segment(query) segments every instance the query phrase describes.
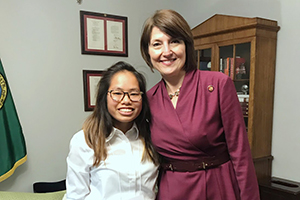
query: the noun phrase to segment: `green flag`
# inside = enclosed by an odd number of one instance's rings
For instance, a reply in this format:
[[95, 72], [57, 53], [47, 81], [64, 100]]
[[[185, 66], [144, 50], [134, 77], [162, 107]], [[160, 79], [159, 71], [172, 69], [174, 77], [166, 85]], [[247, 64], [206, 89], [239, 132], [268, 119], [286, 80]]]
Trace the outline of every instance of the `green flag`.
[[16, 168], [22, 164], [27, 160], [26, 146], [22, 130], [10, 90], [8, 84], [1, 61], [0, 59], [0, 182], [6, 179], [13, 174]]

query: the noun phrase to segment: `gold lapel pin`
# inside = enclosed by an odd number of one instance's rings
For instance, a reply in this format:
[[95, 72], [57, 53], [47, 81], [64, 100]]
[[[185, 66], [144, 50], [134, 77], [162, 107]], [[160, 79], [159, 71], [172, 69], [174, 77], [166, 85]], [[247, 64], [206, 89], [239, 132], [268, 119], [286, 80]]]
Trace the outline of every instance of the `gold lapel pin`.
[[210, 84], [207, 88], [209, 92], [212, 92], [214, 89], [215, 88], [211, 85]]

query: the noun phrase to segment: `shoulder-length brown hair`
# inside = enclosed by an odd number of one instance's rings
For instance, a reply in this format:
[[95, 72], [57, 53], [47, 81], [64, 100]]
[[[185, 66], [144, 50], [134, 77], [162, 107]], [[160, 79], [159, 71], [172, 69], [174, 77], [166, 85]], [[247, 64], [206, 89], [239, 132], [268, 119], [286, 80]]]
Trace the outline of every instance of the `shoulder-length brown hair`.
[[145, 21], [141, 37], [140, 44], [140, 50], [143, 58], [147, 64], [153, 72], [153, 67], [148, 50], [152, 31], [153, 27], [159, 28], [160, 30], [173, 38], [177, 38], [183, 40], [185, 44], [186, 48], [186, 60], [185, 65], [183, 69], [187, 72], [192, 70], [197, 69], [195, 53], [193, 36], [190, 28], [188, 24], [184, 18], [180, 14], [173, 10], [168, 10], [162, 9], [164, 10], [159, 10], [155, 12], [153, 16], [149, 18]]
[[143, 155], [142, 160], [149, 159], [153, 161], [153, 163], [158, 164], [158, 158], [156, 153], [152, 145], [151, 140], [150, 128], [151, 120], [151, 116], [150, 109], [146, 93], [146, 81], [143, 75], [135, 70], [136, 69], [129, 64], [121, 61], [112, 66], [106, 70], [101, 79], [98, 86], [98, 91], [97, 93], [96, 104], [93, 112], [86, 120], [83, 125], [83, 130], [85, 135], [85, 139], [89, 147], [94, 150], [94, 166], [98, 166], [102, 160], [104, 160], [107, 158], [106, 139], [110, 134], [113, 129], [113, 119], [108, 110], [107, 105], [107, 94], [111, 81], [112, 77], [118, 72], [123, 71], [128, 71], [134, 74], [138, 81], [139, 85], [140, 91], [143, 92], [142, 99], [142, 108], [141, 112], [138, 117], [134, 120], [136, 124], [139, 131], [139, 137], [143, 140], [144, 146], [144, 151]]

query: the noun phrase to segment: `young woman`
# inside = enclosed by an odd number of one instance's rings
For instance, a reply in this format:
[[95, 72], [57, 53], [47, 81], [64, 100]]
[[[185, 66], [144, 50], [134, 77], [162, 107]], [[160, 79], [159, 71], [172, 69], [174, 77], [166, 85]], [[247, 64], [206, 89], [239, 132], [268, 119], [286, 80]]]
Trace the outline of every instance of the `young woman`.
[[66, 199], [79, 200], [93, 200], [97, 199], [116, 200], [151, 200], [155, 199], [155, 186], [158, 173], [157, 168], [157, 157], [151, 144], [150, 131], [149, 126], [151, 122], [151, 117], [146, 92], [145, 78], [130, 65], [124, 62], [119, 62], [107, 69], [100, 81], [98, 89], [96, 104], [93, 112], [84, 123], [83, 129], [73, 136], [70, 143], [70, 150], [67, 160], [68, 168], [67, 172], [66, 185], [67, 186]]
[[141, 40], [141, 52], [144, 59], [151, 69], [155, 69], [160, 72], [163, 79], [147, 92], [153, 118], [151, 126], [152, 141], [158, 152], [163, 158], [161, 176], [157, 200], [259, 200], [258, 186], [244, 122], [241, 109], [232, 80], [224, 73], [197, 70], [193, 38], [189, 25], [181, 15], [172, 10], [159, 10], [145, 22]]

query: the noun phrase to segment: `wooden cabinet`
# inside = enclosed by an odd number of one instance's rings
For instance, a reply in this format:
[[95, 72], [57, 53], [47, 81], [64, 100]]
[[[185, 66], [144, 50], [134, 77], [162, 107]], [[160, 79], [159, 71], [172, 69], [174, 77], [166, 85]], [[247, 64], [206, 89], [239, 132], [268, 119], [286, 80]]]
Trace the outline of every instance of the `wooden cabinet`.
[[263, 200], [299, 200], [300, 198], [300, 183], [276, 177], [272, 177], [269, 181], [261, 181], [260, 186], [259, 184], [260, 192], [260, 199]]
[[259, 180], [266, 178], [271, 177], [272, 157], [271, 152], [272, 130], [274, 89], [276, 52], [277, 34], [280, 28], [276, 21], [260, 18], [251, 18], [222, 15], [217, 14], [192, 29], [197, 57], [198, 67], [202, 70], [206, 70], [221, 71], [229, 75], [234, 81], [243, 111], [253, 158], [256, 170], [257, 176]]

